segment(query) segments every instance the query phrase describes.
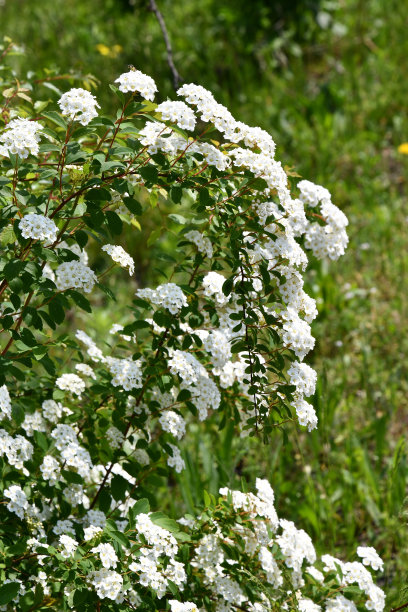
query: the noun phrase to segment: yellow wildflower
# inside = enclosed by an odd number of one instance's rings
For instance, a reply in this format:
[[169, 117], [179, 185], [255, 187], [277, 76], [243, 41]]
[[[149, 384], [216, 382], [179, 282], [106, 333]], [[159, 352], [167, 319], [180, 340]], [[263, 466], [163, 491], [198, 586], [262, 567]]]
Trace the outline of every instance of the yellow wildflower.
[[408, 143], [401, 143], [403, 144], [399, 145], [398, 150], [399, 153], [408, 155]]
[[104, 44], [100, 43], [96, 45], [96, 48], [101, 55], [105, 56], [109, 56], [110, 54], [110, 48]]

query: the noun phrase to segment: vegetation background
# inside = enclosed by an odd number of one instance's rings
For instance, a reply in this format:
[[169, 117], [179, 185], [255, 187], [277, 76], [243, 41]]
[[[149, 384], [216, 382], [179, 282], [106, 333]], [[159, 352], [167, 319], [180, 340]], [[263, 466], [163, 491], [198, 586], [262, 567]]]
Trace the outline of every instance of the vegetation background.
[[[220, 432], [210, 424], [185, 440], [184, 453], [187, 470], [156, 493], [169, 512], [181, 505], [188, 510], [194, 501], [201, 501], [203, 488], [215, 494], [221, 485], [235, 486], [242, 480], [251, 486], [256, 476], [268, 477], [275, 491], [278, 511], [309, 532], [320, 549], [332, 552], [354, 551], [358, 544], [375, 546], [386, 562], [382, 586], [388, 595], [387, 610], [408, 601], [408, 505], [407, 494], [408, 472], [407, 447], [408, 405], [407, 191], [408, 157], [398, 152], [398, 145], [408, 140], [407, 3], [397, 0], [228, 0], [157, 0], [171, 39], [175, 63], [184, 80], [204, 85], [241, 120], [270, 131], [278, 144], [278, 157], [303, 177], [330, 188], [335, 203], [350, 217], [350, 244], [345, 257], [335, 264], [315, 263], [310, 267], [308, 292], [317, 299], [320, 314], [313, 328], [318, 343], [309, 361], [318, 371], [319, 383], [314, 402], [320, 420], [318, 431], [302, 435], [292, 424], [266, 447], [258, 440], [236, 438], [228, 427]], [[69, 85], [56, 75], [72, 74], [86, 81], [106, 111], [111, 110], [110, 83], [131, 64], [156, 79], [162, 99], [175, 96], [162, 33], [147, 0], [1, 0], [0, 7], [1, 32], [25, 48], [25, 54], [13, 57], [15, 72], [23, 78], [30, 72], [38, 73], [34, 99], [53, 100]], [[138, 264], [135, 285], [158, 282], [157, 262], [146, 243], [156, 228], [154, 215], [148, 227], [127, 229], [127, 249]], [[107, 307], [93, 321], [95, 333], [108, 332], [112, 318]], [[113, 287], [119, 306], [132, 289], [123, 276], [123, 283]], [[156, 237], [163, 247], [171, 248], [167, 237]]]

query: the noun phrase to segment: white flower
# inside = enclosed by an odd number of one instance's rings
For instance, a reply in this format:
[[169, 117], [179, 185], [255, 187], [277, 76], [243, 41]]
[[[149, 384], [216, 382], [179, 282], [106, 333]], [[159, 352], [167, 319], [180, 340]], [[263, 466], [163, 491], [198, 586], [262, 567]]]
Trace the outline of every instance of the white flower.
[[157, 91], [157, 86], [152, 78], [138, 70], [133, 70], [122, 74], [114, 81], [119, 83], [119, 90], [125, 93], [128, 92], [138, 92], [146, 99], [152, 101], [154, 100], [154, 96]]
[[300, 396], [299, 396], [294, 399], [292, 404], [296, 411], [298, 419], [300, 425], [307, 426], [309, 432], [317, 427], [318, 419], [315, 411], [312, 405], [307, 402]]
[[225, 296], [222, 290], [222, 287], [226, 279], [220, 274], [216, 272], [211, 271], [204, 277], [203, 282], [204, 295], [207, 297], [212, 297], [220, 305], [226, 304], [230, 299], [226, 296]]
[[85, 389], [85, 384], [83, 380], [78, 376], [74, 374], [64, 374], [56, 380], [56, 385], [59, 389], [63, 390], [67, 390], [76, 395], [80, 398], [82, 393]]
[[172, 314], [178, 314], [183, 307], [187, 306], [187, 300], [182, 290], [174, 283], [165, 283], [167, 284], [160, 285], [154, 290], [148, 288], [137, 290], [136, 295], [141, 298], [148, 300], [155, 305], [161, 306], [167, 309]]
[[7, 509], [11, 512], [14, 512], [19, 518], [24, 519], [24, 511], [28, 509], [28, 501], [26, 496], [24, 492], [19, 485], [13, 485], [4, 491], [4, 497], [5, 497], [11, 500], [7, 505]]
[[113, 547], [108, 543], [105, 544], [101, 542], [98, 546], [91, 549], [91, 552], [98, 553], [103, 566], [108, 569], [111, 568], [115, 568], [117, 564], [118, 560], [117, 556]]
[[317, 206], [320, 202], [325, 201], [330, 201], [331, 197], [330, 192], [325, 188], [321, 186], [315, 184], [307, 180], [302, 180], [296, 185], [300, 191], [299, 199], [306, 204], [312, 207]]
[[61, 417], [63, 412], [63, 406], [55, 401], [51, 399], [47, 400], [44, 400], [42, 404], [42, 413], [45, 419], [53, 423], [57, 423]]
[[204, 254], [209, 258], [212, 258], [213, 254], [213, 248], [210, 240], [201, 233], [195, 230], [191, 230], [185, 234], [185, 238], [190, 241], [194, 243], [197, 247], [198, 251]]
[[75, 364], [75, 369], [80, 373], [95, 380], [96, 376], [93, 370], [89, 365], [85, 364]]
[[140, 388], [143, 386], [141, 364], [140, 360], [134, 361], [127, 359], [123, 359], [108, 357], [106, 361], [109, 370], [112, 376], [112, 385], [116, 387], [121, 385], [125, 390], [129, 391], [135, 388]]
[[112, 425], [107, 431], [106, 433], [106, 437], [108, 441], [108, 442], [112, 449], [116, 449], [121, 447], [124, 441], [124, 437], [121, 431]]
[[96, 108], [99, 108], [96, 98], [88, 91], [81, 88], [73, 88], [62, 95], [58, 102], [61, 109], [62, 114], [72, 120], [76, 120], [85, 126], [94, 118], [98, 115]]
[[158, 105], [155, 112], [161, 113], [163, 120], [168, 120], [178, 125], [182, 129], [190, 130], [190, 131], [194, 130], [196, 120], [194, 113], [191, 108], [181, 101], [165, 101]]
[[69, 536], [67, 535], [61, 535], [59, 539], [60, 543], [62, 547], [61, 554], [64, 558], [68, 558], [74, 555], [75, 551], [78, 546], [78, 542]]
[[89, 581], [95, 588], [97, 594], [101, 599], [106, 598], [113, 600], [116, 599], [120, 592], [123, 584], [123, 580], [121, 575], [114, 571], [103, 568], [103, 569], [91, 572], [88, 577]]
[[365, 566], [369, 566], [376, 570], [383, 570], [383, 562], [379, 555], [373, 547], [367, 547], [359, 546], [357, 549], [357, 555], [362, 558], [362, 561]]
[[71, 288], [76, 289], [80, 289], [87, 293], [91, 292], [97, 280], [97, 278], [93, 270], [79, 261], [69, 261], [61, 264], [56, 270], [56, 284], [59, 290], [63, 290]]
[[118, 262], [120, 266], [129, 270], [129, 275], [134, 275], [134, 260], [121, 246], [108, 244], [103, 246], [102, 250], [108, 253], [114, 262]]
[[176, 600], [169, 600], [170, 606], [171, 608], [171, 612], [198, 612], [198, 608], [197, 607], [194, 603], [190, 602], [185, 602], [183, 603]]
[[185, 463], [181, 456], [181, 454], [179, 448], [172, 444], [169, 444], [172, 450], [172, 454], [171, 456], [169, 455], [167, 459], [167, 464], [169, 467], [173, 467], [177, 473], [180, 473], [184, 468], [185, 470]]
[[184, 436], [185, 432], [185, 420], [178, 414], [173, 411], [169, 410], [165, 410], [160, 416], [159, 421], [161, 425], [163, 430], [170, 433], [179, 440]]
[[31, 213], [24, 216], [19, 223], [19, 228], [24, 238], [29, 238], [36, 240], [46, 241], [48, 243], [54, 243], [57, 237], [57, 228], [53, 220], [42, 215], [32, 214]]
[[42, 463], [40, 466], [40, 470], [42, 474], [43, 479], [50, 481], [50, 485], [54, 485], [58, 480], [60, 473], [60, 466], [57, 460], [53, 457], [49, 455], [45, 455]]
[[1, 421], [4, 417], [11, 418], [11, 402], [9, 393], [5, 384], [0, 387], [0, 419]]
[[85, 332], [81, 330], [76, 330], [75, 337], [87, 347], [87, 353], [92, 360], [97, 362], [100, 361], [104, 362], [104, 357], [102, 351], [97, 347], [95, 343]]
[[27, 158], [29, 154], [38, 155], [39, 149], [39, 144], [40, 137], [36, 134], [44, 128], [40, 123], [26, 119], [17, 118], [10, 121], [0, 138], [0, 143], [4, 143], [0, 147], [0, 155], [9, 156], [9, 154], [17, 155], [22, 158]]
[[305, 363], [297, 362], [293, 362], [288, 370], [288, 374], [290, 379], [291, 384], [295, 385], [297, 392], [306, 396], [314, 395], [316, 385], [317, 377], [316, 371]]

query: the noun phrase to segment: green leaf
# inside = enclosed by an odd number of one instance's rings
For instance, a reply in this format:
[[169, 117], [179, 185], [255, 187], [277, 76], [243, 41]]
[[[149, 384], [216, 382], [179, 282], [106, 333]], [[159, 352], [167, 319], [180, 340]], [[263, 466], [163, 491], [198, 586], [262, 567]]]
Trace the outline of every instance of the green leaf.
[[85, 296], [78, 292], [74, 290], [70, 290], [66, 292], [72, 299], [75, 303], [78, 306], [83, 310], [89, 313], [93, 312], [92, 311], [91, 305], [87, 298]]
[[118, 214], [112, 211], [107, 211], [105, 214], [108, 227], [112, 235], [120, 235], [122, 231], [123, 227], [123, 223]]
[[5, 605], [12, 601], [16, 597], [19, 592], [20, 588], [20, 584], [17, 582], [10, 582], [0, 587], [0, 605]]
[[160, 238], [162, 230], [161, 228], [155, 230], [151, 233], [147, 242], [147, 246], [150, 246], [154, 244]]
[[199, 194], [199, 203], [202, 205], [206, 206], [211, 204], [212, 202], [209, 192], [207, 188], [201, 188]]
[[123, 201], [125, 205], [131, 213], [138, 216], [142, 215], [143, 211], [142, 205], [138, 201], [133, 198], [129, 197], [125, 197], [124, 196]]
[[65, 317], [65, 310], [57, 299], [54, 299], [49, 303], [48, 308], [49, 314], [52, 319], [58, 324], [60, 324], [64, 321]]
[[82, 249], [85, 247], [88, 241], [88, 236], [86, 232], [82, 230], [79, 230], [75, 232], [74, 237], [78, 244], [81, 248]]
[[78, 473], [67, 470], [62, 470], [61, 472], [64, 478], [68, 483], [83, 484], [83, 479]]
[[24, 269], [25, 265], [22, 261], [18, 260], [14, 260], [9, 262], [5, 265], [5, 266], [3, 270], [3, 274], [5, 278], [9, 281], [10, 281], [14, 279], [19, 276], [20, 272]]
[[43, 433], [38, 431], [34, 431], [33, 435], [37, 445], [44, 451], [48, 451], [48, 443], [47, 438]]
[[129, 511], [129, 515], [133, 521], [138, 514], [147, 513], [148, 513], [150, 509], [150, 505], [148, 500], [149, 499], [143, 498], [136, 502]]
[[48, 119], [57, 125], [65, 130], [67, 129], [67, 124], [65, 120], [55, 111], [42, 111], [42, 116]]
[[112, 480], [110, 487], [112, 496], [116, 501], [120, 501], [124, 500], [127, 492], [128, 486], [128, 481], [119, 475], [115, 475]]
[[170, 189], [170, 196], [172, 200], [175, 204], [179, 204], [181, 202], [182, 194], [182, 188], [178, 186], [175, 186]]
[[109, 191], [103, 188], [90, 188], [85, 194], [85, 199], [88, 201], [109, 201], [111, 200], [111, 196]]
[[174, 520], [169, 518], [161, 512], [155, 512], [151, 514], [150, 513], [149, 517], [153, 523], [171, 532], [176, 532], [180, 531], [179, 524]]
[[181, 215], [172, 213], [172, 214], [167, 215], [169, 216], [167, 217], [175, 223], [180, 225], [184, 225], [187, 224], [188, 221]]
[[223, 283], [222, 290], [225, 296], [229, 296], [232, 291], [234, 284], [234, 277], [233, 279], [232, 277], [228, 279]]
[[155, 184], [157, 180], [158, 176], [158, 171], [157, 167], [151, 164], [146, 164], [148, 165], [144, 166], [139, 169], [139, 173], [142, 177], [146, 183]]
[[117, 87], [112, 84], [109, 84], [110, 89], [112, 90], [121, 102], [123, 105], [125, 101], [125, 97], [124, 95]]
[[0, 234], [0, 243], [4, 246], [8, 245], [6, 244], [11, 244], [15, 242], [17, 238], [12, 225], [7, 225], [9, 226], [4, 227]]

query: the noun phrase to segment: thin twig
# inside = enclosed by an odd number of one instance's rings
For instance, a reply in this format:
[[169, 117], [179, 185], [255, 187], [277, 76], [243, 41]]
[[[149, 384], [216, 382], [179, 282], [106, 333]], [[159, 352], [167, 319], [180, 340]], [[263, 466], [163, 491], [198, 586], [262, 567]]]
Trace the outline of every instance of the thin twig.
[[396, 612], [403, 609], [408, 607], [408, 602], [398, 607], [391, 610], [390, 612]]
[[172, 48], [166, 25], [162, 14], [158, 8], [155, 0], [149, 0], [149, 10], [154, 13], [156, 17], [162, 31], [167, 53], [167, 61], [173, 76], [173, 84], [176, 91], [183, 79], [177, 70], [174, 63], [173, 56]]

